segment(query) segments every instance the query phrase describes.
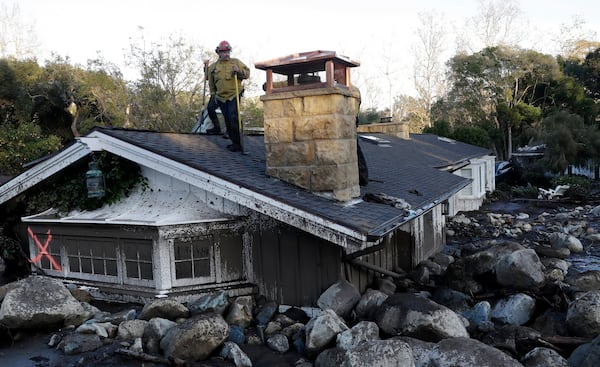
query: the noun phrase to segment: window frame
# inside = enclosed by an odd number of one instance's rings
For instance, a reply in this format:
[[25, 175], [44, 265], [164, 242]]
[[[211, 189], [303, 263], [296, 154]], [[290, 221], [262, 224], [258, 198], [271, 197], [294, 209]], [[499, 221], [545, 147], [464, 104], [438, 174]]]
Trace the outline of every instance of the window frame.
[[[217, 263], [214, 239], [212, 235], [201, 235], [192, 237], [171, 239], [169, 241], [169, 246], [171, 274], [171, 281], [173, 286], [184, 286], [200, 284], [216, 283], [216, 263]], [[176, 270], [177, 264], [187, 260], [176, 260], [175, 255], [175, 247], [180, 244], [189, 243], [191, 247], [193, 242], [198, 240], [207, 242], [209, 253], [208, 257], [209, 263], [209, 275], [189, 278], [177, 278], [177, 272]], [[190, 251], [191, 255], [190, 261], [194, 264], [194, 257], [192, 251]]]

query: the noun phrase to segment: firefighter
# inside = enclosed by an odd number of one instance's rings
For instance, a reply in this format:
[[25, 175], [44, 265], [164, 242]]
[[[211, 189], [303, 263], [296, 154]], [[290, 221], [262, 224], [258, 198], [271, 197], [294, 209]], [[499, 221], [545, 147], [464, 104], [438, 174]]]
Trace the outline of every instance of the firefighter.
[[[215, 99], [222, 112], [229, 138], [232, 143], [227, 147], [230, 151], [235, 152], [242, 151], [240, 132], [239, 109], [239, 98], [243, 93], [242, 80], [249, 78], [250, 72], [249, 68], [242, 62], [235, 58], [230, 57], [232, 48], [228, 41], [221, 41], [215, 50], [219, 57], [217, 61], [209, 66], [208, 78], [211, 97]], [[239, 90], [239, 96], [235, 94]]]

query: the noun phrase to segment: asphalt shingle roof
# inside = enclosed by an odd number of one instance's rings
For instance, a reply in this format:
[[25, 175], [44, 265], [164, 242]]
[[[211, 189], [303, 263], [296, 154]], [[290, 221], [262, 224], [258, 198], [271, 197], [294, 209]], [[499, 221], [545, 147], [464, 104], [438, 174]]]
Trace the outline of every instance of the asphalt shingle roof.
[[[244, 136], [245, 155], [229, 152], [225, 147], [231, 142], [221, 136], [103, 128], [95, 130], [202, 171], [266, 196], [365, 234], [379, 236], [389, 230], [391, 225], [405, 222], [403, 209], [384, 204], [362, 201], [352, 205], [345, 205], [314, 194], [276, 178], [266, 175], [266, 166], [264, 136]], [[378, 135], [391, 142], [388, 147], [360, 141], [368, 165], [370, 182], [367, 187], [361, 187], [361, 198], [367, 193], [382, 193], [403, 199], [411, 205], [413, 210], [429, 207], [431, 203], [442, 201], [466, 185], [469, 180], [433, 167], [445, 166], [449, 160], [459, 161], [467, 158], [486, 154], [485, 150], [466, 145], [446, 147], [438, 144], [435, 136], [415, 136], [409, 141], [385, 135]], [[419, 149], [424, 149], [431, 154], [423, 156]]]

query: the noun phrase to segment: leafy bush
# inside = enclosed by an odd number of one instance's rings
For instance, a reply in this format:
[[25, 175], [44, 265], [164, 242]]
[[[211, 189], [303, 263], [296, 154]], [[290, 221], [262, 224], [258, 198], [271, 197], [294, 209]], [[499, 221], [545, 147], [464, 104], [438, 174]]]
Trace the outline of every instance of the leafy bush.
[[478, 127], [468, 126], [460, 126], [455, 128], [453, 132], [451, 137], [455, 140], [485, 148], [490, 146], [490, 139], [488, 135], [487, 131], [482, 128]]
[[4, 273], [5, 276], [9, 276], [9, 278], [18, 278], [27, 275], [29, 272], [29, 264], [28, 259], [23, 250], [19, 241], [1, 234], [0, 235], [0, 256], [3, 260], [6, 267]]
[[537, 198], [538, 194], [538, 188], [528, 183], [527, 186], [518, 186], [512, 187], [511, 192], [514, 197], [527, 198]]
[[58, 150], [61, 145], [60, 138], [54, 135], [44, 136], [39, 125], [32, 122], [24, 122], [15, 124], [9, 123], [1, 125], [0, 132], [0, 146], [3, 146], [0, 150], [0, 172], [8, 174], [19, 174], [22, 170], [22, 165], [26, 163]]

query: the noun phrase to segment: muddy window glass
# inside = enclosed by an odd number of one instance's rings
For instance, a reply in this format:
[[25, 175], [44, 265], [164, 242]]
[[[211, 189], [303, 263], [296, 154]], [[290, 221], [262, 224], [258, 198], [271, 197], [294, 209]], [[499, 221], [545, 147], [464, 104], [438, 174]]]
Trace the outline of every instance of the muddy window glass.
[[[473, 174], [472, 173], [472, 169], [470, 168], [465, 168], [460, 170], [460, 176], [461, 176], [465, 178], [472, 178]], [[470, 184], [463, 189], [462, 193], [465, 195], [472, 195], [473, 193], [473, 188], [472, 181]]]
[[194, 238], [187, 241], [179, 240], [175, 240], [174, 245], [174, 256], [176, 279], [206, 277], [211, 275], [211, 257], [212, 241], [210, 237], [204, 237], [202, 238]]
[[[46, 251], [48, 252], [49, 256], [53, 258], [60, 265], [61, 258], [60, 253], [60, 246], [58, 243], [54, 243], [50, 242]], [[40, 268], [48, 270], [56, 270], [52, 264], [48, 256], [42, 256], [40, 260]], [[45, 242], [45, 238], [44, 240], [43, 235], [39, 235], [39, 237], [44, 244]], [[39, 252], [39, 247], [38, 250]]]
[[115, 243], [111, 241], [99, 241], [81, 240], [73, 239], [68, 242], [66, 246], [69, 268], [69, 272], [76, 272], [88, 274], [98, 275], [117, 276], [117, 258], [116, 254]]
[[153, 280], [152, 263], [152, 241], [124, 241], [122, 242], [125, 264], [125, 277], [142, 280]]

